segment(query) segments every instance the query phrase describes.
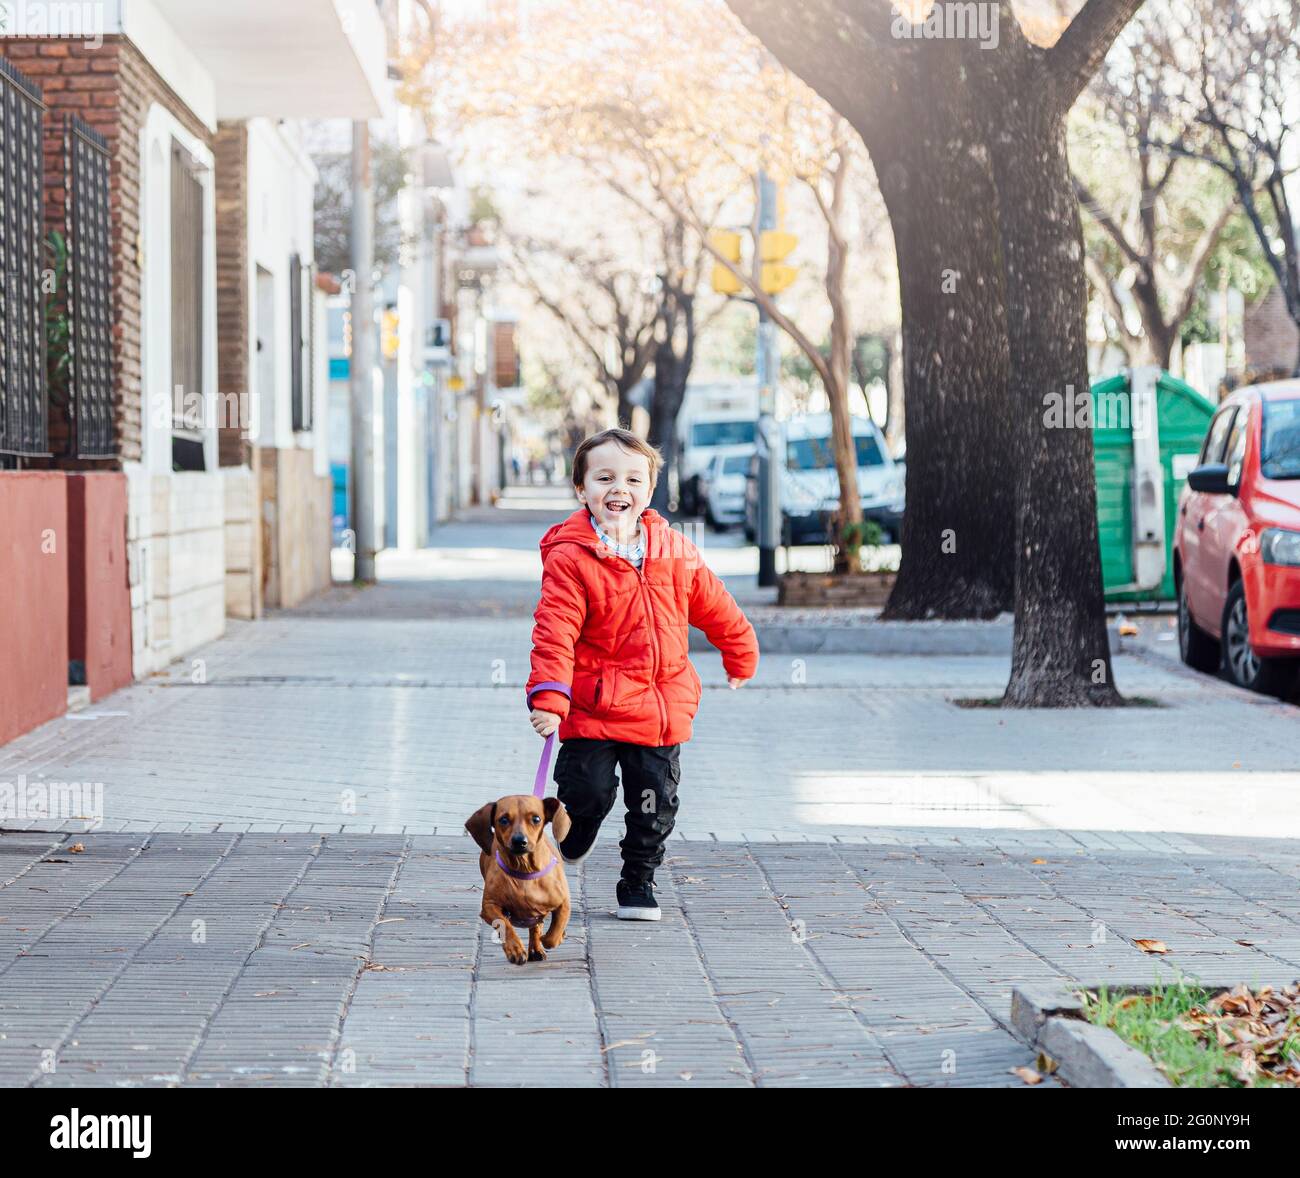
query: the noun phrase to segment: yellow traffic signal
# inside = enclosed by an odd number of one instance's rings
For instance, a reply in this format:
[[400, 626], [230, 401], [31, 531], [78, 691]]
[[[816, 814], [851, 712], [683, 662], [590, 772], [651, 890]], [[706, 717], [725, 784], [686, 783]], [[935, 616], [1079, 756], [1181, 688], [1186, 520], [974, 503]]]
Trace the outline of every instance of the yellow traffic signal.
[[[741, 235], [737, 232], [725, 230], [714, 230], [709, 233], [709, 242], [717, 253], [734, 264], [739, 264], [741, 257]], [[711, 284], [715, 292], [726, 294], [737, 294], [742, 288], [742, 282], [728, 268], [720, 263], [715, 263], [712, 270]]]
[[783, 259], [792, 252], [798, 243], [797, 235], [781, 231], [769, 230], [760, 233], [759, 250], [761, 263], [760, 286], [765, 293], [775, 294], [789, 287], [798, 276], [798, 268], [783, 263]]
[[384, 358], [392, 360], [397, 357], [399, 346], [399, 339], [398, 330], [399, 322], [397, 310], [391, 309], [385, 309], [381, 317], [381, 332], [380, 336], [381, 352]]
[[760, 233], [760, 258], [762, 262], [779, 262], [792, 252], [798, 243], [798, 239], [795, 234], [774, 230], [767, 230]]

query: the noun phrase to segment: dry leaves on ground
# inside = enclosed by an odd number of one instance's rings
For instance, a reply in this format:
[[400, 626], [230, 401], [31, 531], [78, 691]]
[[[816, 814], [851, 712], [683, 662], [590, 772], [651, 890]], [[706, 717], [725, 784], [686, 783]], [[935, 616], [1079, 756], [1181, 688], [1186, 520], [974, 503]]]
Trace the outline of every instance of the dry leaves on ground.
[[1277, 990], [1265, 985], [1255, 993], [1243, 984], [1232, 990], [1221, 991], [1202, 1006], [1188, 1011], [1180, 1021], [1183, 1028], [1202, 1038], [1211, 1038], [1238, 1061], [1238, 1078], [1249, 1085], [1261, 1074], [1282, 1083], [1300, 1087], [1300, 982]]

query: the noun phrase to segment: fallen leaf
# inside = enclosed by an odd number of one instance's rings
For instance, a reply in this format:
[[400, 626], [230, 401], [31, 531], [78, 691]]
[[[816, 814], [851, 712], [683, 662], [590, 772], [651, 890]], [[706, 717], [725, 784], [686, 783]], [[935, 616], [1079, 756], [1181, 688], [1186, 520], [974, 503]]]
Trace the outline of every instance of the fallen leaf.
[[69, 853], [82, 853], [86, 850], [82, 843], [77, 843], [67, 848]]
[[1043, 1076], [1033, 1068], [1021, 1066], [1011, 1069], [1011, 1072], [1015, 1074], [1027, 1085], [1035, 1085], [1042, 1082]]
[[1139, 949], [1145, 953], [1154, 954], [1164, 954], [1169, 952], [1168, 948], [1162, 941], [1142, 938], [1144, 939], [1135, 939], [1134, 943]]
[[608, 1052], [620, 1047], [629, 1046], [645, 1046], [644, 1039], [653, 1034], [653, 1032], [645, 1032], [641, 1037], [637, 1038], [621, 1040], [601, 1047], [600, 1050], [603, 1053]]
[[1036, 858], [1031, 861], [1032, 864], [1037, 865], [1042, 865], [1047, 863], [1047, 860], [1040, 858]]

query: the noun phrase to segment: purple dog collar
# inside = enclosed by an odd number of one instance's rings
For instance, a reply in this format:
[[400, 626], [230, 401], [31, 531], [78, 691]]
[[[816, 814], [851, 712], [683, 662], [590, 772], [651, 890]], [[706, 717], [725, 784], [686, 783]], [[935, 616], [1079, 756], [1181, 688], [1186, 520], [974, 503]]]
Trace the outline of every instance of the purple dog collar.
[[496, 863], [506, 874], [515, 879], [522, 880], [532, 880], [540, 878], [546, 875], [557, 866], [560, 861], [558, 857], [553, 857], [547, 867], [535, 872], [523, 872], [513, 869], [503, 862], [498, 850], [494, 849], [494, 855]]

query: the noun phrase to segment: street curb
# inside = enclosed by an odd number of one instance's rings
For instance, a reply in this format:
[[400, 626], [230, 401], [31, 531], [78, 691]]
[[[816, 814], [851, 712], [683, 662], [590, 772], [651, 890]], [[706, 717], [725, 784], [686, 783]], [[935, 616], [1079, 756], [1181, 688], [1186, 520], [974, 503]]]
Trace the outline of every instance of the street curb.
[[[1087, 1022], [1084, 1018], [1084, 1006], [1073, 989], [1060, 985], [1014, 987], [1011, 1002], [1011, 1020], [1013, 1028], [1031, 1047], [1054, 1062], [1058, 1077], [1074, 1088], [1168, 1088], [1173, 1086], [1147, 1056], [1125, 1042], [1110, 1029]], [[1111, 990], [1124, 988], [1107, 983]]]
[[[780, 625], [761, 622], [754, 624], [760, 650], [766, 653], [823, 654], [844, 653], [886, 655], [987, 655], [1010, 656], [1012, 644], [1012, 623], [1008, 620], [987, 622], [864, 622], [857, 626], [801, 625]], [[713, 649], [703, 633], [693, 628], [690, 632], [690, 649], [695, 652]]]
[[[1126, 1043], [1111, 1029], [1087, 1022], [1079, 992], [1107, 988], [1113, 995], [1149, 991], [1150, 982], [1117, 982], [1110, 980], [1103, 983], [1052, 983], [1014, 987], [1012, 994], [1010, 1019], [1013, 1031], [1032, 1048], [1049, 1058], [1056, 1066], [1056, 1074], [1073, 1088], [1169, 1088], [1174, 1086], [1145, 1054]], [[1233, 989], [1244, 982], [1240, 973], [1229, 978], [1204, 977], [1189, 973], [1182, 978], [1188, 984], [1214, 992]]]

